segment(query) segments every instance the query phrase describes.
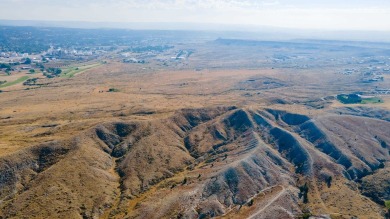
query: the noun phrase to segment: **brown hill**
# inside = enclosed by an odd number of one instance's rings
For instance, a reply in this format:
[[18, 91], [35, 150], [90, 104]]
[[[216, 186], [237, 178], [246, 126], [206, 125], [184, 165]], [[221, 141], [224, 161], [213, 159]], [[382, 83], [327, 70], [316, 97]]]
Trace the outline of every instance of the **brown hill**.
[[329, 215], [340, 218], [349, 218], [357, 215], [361, 218], [381, 218], [384, 214], [381, 204], [388, 196], [387, 169], [390, 147], [390, 122], [363, 117], [330, 114], [310, 117], [278, 110], [228, 107], [207, 108], [180, 110], [170, 117], [141, 121], [118, 121], [102, 123], [71, 138], [50, 142], [21, 150], [0, 158], [0, 217], [7, 218], [197, 218], [217, 217], [238, 218], [294, 218], [304, 215]]

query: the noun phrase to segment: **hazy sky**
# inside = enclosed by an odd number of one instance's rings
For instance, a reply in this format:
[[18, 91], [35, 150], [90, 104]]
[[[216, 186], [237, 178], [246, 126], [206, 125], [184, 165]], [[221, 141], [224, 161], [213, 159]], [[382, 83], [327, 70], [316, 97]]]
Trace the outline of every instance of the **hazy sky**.
[[119, 0], [0, 0], [0, 19], [17, 20], [39, 20], [72, 21], [119, 22], [180, 22], [226, 24], [238, 24], [295, 28], [334, 30], [373, 30], [390, 31], [390, 0], [241, 0]]

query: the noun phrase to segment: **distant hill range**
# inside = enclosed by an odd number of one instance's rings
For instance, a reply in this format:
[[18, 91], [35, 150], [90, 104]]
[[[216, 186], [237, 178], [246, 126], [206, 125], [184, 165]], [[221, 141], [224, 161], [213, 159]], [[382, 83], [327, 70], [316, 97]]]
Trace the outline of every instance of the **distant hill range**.
[[346, 31], [342, 30], [338, 31], [314, 30], [294, 29], [282, 28], [267, 26], [245, 25], [202, 23], [187, 23], [183, 22], [167, 23], [150, 23], [146, 22], [142, 23], [138, 22], [98, 22], [76, 21], [53, 21], [31, 20], [0, 20], [0, 26], [21, 26], [44, 27], [57, 27], [74, 28], [95, 29], [104, 28], [123, 29], [146, 30], [188, 30], [195, 31], [232, 32], [239, 33], [253, 39], [272, 40], [310, 39], [335, 40], [369, 41], [390, 42], [390, 32], [386, 31]]

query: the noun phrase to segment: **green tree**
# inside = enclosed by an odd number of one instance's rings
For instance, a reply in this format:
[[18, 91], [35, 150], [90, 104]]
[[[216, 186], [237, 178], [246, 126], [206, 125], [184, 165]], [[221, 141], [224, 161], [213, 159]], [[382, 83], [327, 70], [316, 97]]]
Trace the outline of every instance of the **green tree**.
[[58, 75], [62, 73], [62, 70], [58, 68], [57, 68], [54, 73], [56, 75]]
[[30, 58], [26, 58], [24, 62], [24, 64], [31, 64], [32, 62]]
[[9, 69], [12, 67], [8, 64], [4, 63], [0, 63], [0, 68], [5, 68]]
[[[47, 71], [49, 74], [45, 75], [49, 78], [55, 77], [58, 76], [62, 73], [62, 70], [59, 68], [48, 68]], [[50, 74], [50, 77], [49, 76]]]

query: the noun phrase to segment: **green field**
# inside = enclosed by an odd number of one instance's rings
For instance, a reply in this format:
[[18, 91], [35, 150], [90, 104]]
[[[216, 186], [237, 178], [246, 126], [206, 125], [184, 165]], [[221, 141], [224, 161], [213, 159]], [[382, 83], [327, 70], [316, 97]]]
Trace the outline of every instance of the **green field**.
[[383, 100], [378, 97], [375, 97], [365, 98], [355, 94], [339, 94], [341, 95], [337, 95], [337, 98], [341, 103], [346, 104], [370, 104], [383, 103]]
[[68, 68], [63, 70], [63, 73], [61, 75], [62, 78], [71, 78], [75, 76], [77, 74], [79, 74], [87, 70], [97, 67], [101, 65], [101, 63], [94, 63], [96, 64], [86, 65], [87, 66], [74, 67]]
[[383, 103], [383, 100], [379, 99], [381, 98], [374, 97], [372, 98], [363, 98], [361, 102], [363, 104], [378, 103]]
[[28, 78], [29, 80], [29, 76], [24, 76], [22, 77], [21, 77], [18, 79], [14, 81], [5, 83], [1, 85], [0, 84], [0, 88], [2, 88], [18, 84], [19, 83], [26, 81]]

